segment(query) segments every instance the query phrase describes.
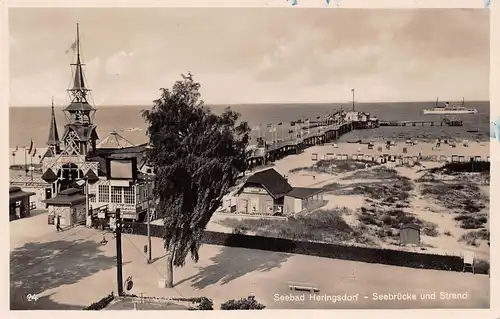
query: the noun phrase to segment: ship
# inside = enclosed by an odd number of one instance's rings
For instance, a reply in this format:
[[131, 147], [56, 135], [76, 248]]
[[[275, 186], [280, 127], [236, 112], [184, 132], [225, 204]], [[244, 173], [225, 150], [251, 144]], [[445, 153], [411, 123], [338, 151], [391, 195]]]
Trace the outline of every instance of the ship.
[[478, 112], [477, 109], [473, 108], [469, 108], [465, 107], [465, 102], [463, 98], [461, 105], [450, 105], [448, 101], [443, 105], [438, 105], [438, 100], [436, 100], [436, 104], [435, 104], [434, 108], [428, 109], [423, 109], [423, 113], [424, 115], [433, 114], [475, 114]]

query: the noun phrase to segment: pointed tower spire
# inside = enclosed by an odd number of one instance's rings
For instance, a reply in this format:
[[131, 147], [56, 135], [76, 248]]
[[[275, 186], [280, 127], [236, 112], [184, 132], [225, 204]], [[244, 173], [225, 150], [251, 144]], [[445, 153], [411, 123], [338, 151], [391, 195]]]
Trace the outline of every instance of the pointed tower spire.
[[54, 99], [52, 96], [51, 113], [51, 119], [48, 139], [46, 145], [51, 146], [58, 148], [60, 144], [56, 121], [54, 107]]
[[85, 86], [84, 75], [83, 73], [81, 60], [80, 53], [80, 40], [79, 29], [79, 25], [77, 22], [77, 36], [76, 40], [77, 60], [75, 66], [74, 82], [73, 89], [76, 90], [85, 90]]

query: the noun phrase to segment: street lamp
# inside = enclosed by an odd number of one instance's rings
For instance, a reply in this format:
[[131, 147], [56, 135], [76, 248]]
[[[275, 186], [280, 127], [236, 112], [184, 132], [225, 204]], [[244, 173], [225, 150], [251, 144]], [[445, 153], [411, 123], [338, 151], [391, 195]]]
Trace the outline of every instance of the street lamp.
[[85, 194], [86, 198], [85, 202], [86, 208], [85, 213], [86, 227], [89, 228], [91, 227], [91, 220], [89, 217], [89, 200], [88, 181], [88, 177], [84, 177], [76, 181], [76, 184], [81, 187], [81, 186], [85, 186]]
[[[115, 216], [116, 220], [116, 225], [115, 232], [105, 232], [101, 241], [101, 245], [106, 245], [108, 241], [106, 240], [105, 235], [108, 233], [113, 233], [116, 240], [116, 251], [117, 273], [117, 280], [118, 296], [123, 296], [123, 280], [122, 257], [122, 250], [121, 233], [122, 221], [120, 215], [120, 209], [117, 207]], [[131, 282], [131, 276], [126, 280]], [[126, 289], [129, 290], [131, 289]]]
[[152, 182], [152, 180], [150, 176], [146, 176], [145, 181], [146, 179], [148, 190], [147, 188], [147, 193], [148, 195], [146, 201], [147, 199], [147, 227], [148, 247], [148, 253], [147, 262], [149, 265], [152, 261], [151, 242], [151, 218], [150, 201], [152, 197], [151, 194], [152, 186], [151, 188]]

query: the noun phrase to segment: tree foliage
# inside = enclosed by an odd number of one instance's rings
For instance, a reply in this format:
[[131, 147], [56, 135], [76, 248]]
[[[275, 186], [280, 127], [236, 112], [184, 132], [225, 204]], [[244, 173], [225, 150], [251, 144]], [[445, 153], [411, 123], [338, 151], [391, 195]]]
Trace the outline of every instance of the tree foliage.
[[254, 296], [250, 296], [247, 298], [243, 298], [239, 300], [235, 300], [235, 299], [224, 302], [226, 303], [221, 304], [221, 310], [261, 310], [265, 308], [266, 307], [255, 300]]
[[203, 105], [199, 91], [201, 85], [193, 80], [191, 73], [182, 76], [182, 80], [176, 82], [171, 90], [161, 88], [161, 97], [155, 101], [151, 110], [143, 110], [142, 114], [149, 126], [147, 133], [150, 139], [150, 148], [146, 155], [155, 172], [155, 184], [154, 195], [157, 203], [156, 210], [164, 220], [165, 231], [164, 236], [166, 250], [172, 253], [173, 264], [178, 267], [183, 266], [189, 252], [194, 262], [198, 261], [198, 252], [204, 230], [214, 212], [222, 203], [222, 198], [236, 182], [238, 177], [247, 167], [247, 151], [250, 129], [246, 122], [239, 121], [241, 115], [228, 108], [219, 116]]

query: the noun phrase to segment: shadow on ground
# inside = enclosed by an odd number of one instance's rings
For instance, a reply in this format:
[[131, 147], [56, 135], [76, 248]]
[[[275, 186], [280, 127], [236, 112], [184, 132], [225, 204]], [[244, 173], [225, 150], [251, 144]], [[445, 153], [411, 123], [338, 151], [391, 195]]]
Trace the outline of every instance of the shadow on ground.
[[220, 252], [211, 259], [212, 264], [200, 268], [198, 273], [177, 283], [178, 285], [186, 281], [192, 281], [191, 286], [198, 289], [202, 289], [210, 285], [218, 283], [222, 285], [226, 284], [242, 276], [255, 272], [264, 272], [281, 267], [281, 264], [287, 261], [290, 255], [285, 253], [257, 250], [226, 247], [222, 247]]
[[36, 301], [32, 300], [28, 301], [28, 300], [21, 301], [17, 300], [11, 300], [10, 306], [10, 310], [83, 310], [84, 307], [79, 306], [75, 305], [62, 304], [55, 302], [51, 299], [52, 295], [53, 294], [47, 295], [38, 298]]
[[61, 305], [54, 302], [48, 297], [41, 297], [37, 302], [28, 302], [26, 296], [30, 294], [41, 295], [44, 291], [64, 285], [71, 285], [102, 270], [113, 268], [116, 264], [116, 258], [105, 256], [98, 243], [91, 240], [81, 240], [73, 241], [60, 240], [46, 243], [28, 243], [10, 252], [10, 304], [12, 309], [70, 309], [72, 305]]

